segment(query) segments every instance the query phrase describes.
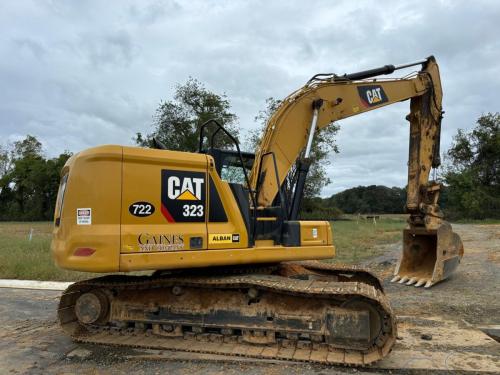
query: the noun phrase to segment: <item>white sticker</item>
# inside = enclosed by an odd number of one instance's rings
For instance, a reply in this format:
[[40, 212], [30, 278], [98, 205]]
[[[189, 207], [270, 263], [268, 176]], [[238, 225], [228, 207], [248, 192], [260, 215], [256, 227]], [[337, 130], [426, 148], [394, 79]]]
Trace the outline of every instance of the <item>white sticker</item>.
[[312, 234], [313, 238], [317, 238], [318, 236], [318, 232], [317, 228], [313, 228], [312, 230]]
[[92, 217], [91, 212], [91, 208], [78, 208], [77, 211], [77, 225], [91, 225]]

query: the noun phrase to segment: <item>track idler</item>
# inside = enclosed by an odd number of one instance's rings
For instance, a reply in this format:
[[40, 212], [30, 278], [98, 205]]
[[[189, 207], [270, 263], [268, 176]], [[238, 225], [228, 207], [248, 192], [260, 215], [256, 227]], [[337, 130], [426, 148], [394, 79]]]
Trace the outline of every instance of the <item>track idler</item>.
[[394, 276], [391, 282], [398, 282], [402, 284], [411, 285], [418, 287], [422, 286], [428, 288], [450, 276], [458, 266], [464, 253], [463, 245], [459, 235], [452, 231], [451, 225], [447, 221], [442, 221], [440, 225], [435, 229], [428, 229], [424, 227], [415, 227], [403, 230], [403, 254], [398, 263], [395, 270]]

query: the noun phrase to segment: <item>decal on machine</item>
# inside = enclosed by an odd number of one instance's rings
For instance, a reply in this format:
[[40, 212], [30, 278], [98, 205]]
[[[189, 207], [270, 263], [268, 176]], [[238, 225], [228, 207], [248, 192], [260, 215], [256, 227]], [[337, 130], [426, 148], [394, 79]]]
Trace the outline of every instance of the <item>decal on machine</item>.
[[365, 86], [358, 86], [358, 92], [360, 96], [361, 102], [364, 107], [371, 107], [382, 104], [388, 102], [388, 98], [382, 86], [378, 85], [369, 85]]
[[174, 251], [185, 249], [184, 248], [184, 238], [182, 234], [160, 234], [140, 233], [137, 239], [140, 252]]
[[197, 172], [170, 170], [162, 170], [161, 181], [161, 212], [168, 222], [205, 222], [206, 187], [205, 183], [207, 175], [203, 172]]
[[77, 225], [91, 225], [92, 221], [92, 219], [91, 208], [77, 208]]
[[151, 215], [155, 212], [155, 208], [151, 203], [143, 201], [139, 201], [141, 202], [136, 202], [132, 203], [129, 207], [129, 213], [134, 216], [141, 217], [146, 217]]
[[209, 234], [209, 244], [222, 244], [235, 243], [240, 242], [240, 235], [238, 234], [225, 233], [221, 234], [220, 233], [216, 234]]

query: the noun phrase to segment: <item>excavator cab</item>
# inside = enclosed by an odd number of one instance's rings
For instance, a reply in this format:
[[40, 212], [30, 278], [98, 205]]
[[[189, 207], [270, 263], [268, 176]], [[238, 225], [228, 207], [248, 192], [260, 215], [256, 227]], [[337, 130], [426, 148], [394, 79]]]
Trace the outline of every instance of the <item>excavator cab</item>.
[[[298, 245], [300, 241], [300, 227], [303, 226], [303, 231], [308, 226], [307, 222], [299, 223], [296, 216], [291, 218], [288, 208], [289, 204], [285, 199], [281, 188], [271, 206], [263, 207], [258, 205], [259, 183], [256, 189], [249, 189], [250, 183], [249, 176], [255, 163], [255, 154], [241, 151], [237, 140], [214, 118], [204, 123], [200, 129], [199, 152], [207, 154], [213, 158], [216, 171], [222, 180], [227, 181], [245, 221], [248, 233], [249, 246], [254, 246], [256, 241], [272, 241], [275, 245], [292, 246]], [[275, 183], [279, 185], [277, 164], [274, 153], [271, 152], [259, 155], [259, 167], [262, 167], [262, 160], [272, 160], [273, 168], [267, 172], [275, 178]], [[230, 139], [236, 150], [221, 149], [215, 147], [217, 136], [223, 134]], [[319, 222], [314, 222], [312, 226], [319, 226]], [[330, 226], [323, 223], [322, 227]], [[213, 130], [208, 131], [209, 127]]]

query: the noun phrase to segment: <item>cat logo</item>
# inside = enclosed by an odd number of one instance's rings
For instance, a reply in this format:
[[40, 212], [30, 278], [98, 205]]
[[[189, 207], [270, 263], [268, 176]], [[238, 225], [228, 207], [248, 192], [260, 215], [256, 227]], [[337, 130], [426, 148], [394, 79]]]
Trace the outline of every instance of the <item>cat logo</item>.
[[381, 88], [375, 88], [375, 89], [367, 91], [366, 94], [368, 102], [371, 104], [377, 103], [381, 101], [382, 100], [381, 93]]
[[364, 107], [370, 107], [382, 104], [387, 102], [388, 100], [387, 96], [383, 90], [382, 86], [378, 85], [370, 85], [366, 86], [358, 86], [358, 92], [360, 96], [361, 102]]
[[205, 222], [206, 184], [206, 173], [202, 172], [163, 169], [161, 173], [161, 205], [160, 209], [162, 214], [168, 222], [172, 223], [179, 222]]
[[195, 178], [185, 177], [181, 178], [177, 176], [170, 176], [167, 180], [167, 194], [169, 199], [176, 200], [192, 201], [201, 200], [202, 188], [204, 182], [204, 178]]

